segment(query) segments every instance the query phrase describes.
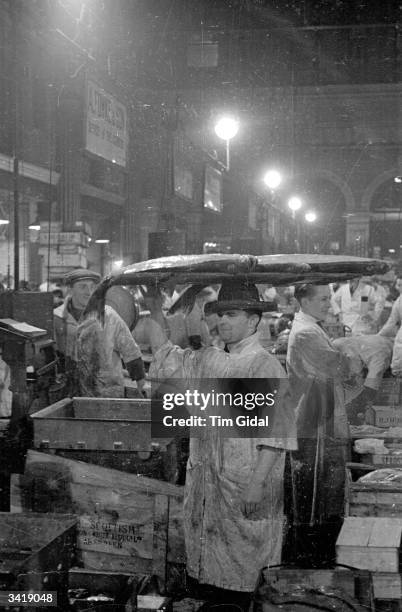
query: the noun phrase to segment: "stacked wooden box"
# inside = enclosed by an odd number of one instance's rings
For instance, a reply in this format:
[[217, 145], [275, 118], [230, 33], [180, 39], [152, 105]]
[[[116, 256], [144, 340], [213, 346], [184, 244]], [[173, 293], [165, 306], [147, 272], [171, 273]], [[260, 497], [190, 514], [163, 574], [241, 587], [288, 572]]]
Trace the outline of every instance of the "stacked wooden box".
[[346, 498], [344, 527], [340, 534], [337, 544], [341, 555], [337, 557], [338, 563], [343, 563], [371, 570], [374, 590], [375, 599], [402, 599], [402, 588], [399, 564], [399, 555], [402, 519], [402, 483], [353, 482], [350, 468], [347, 472], [346, 485]]
[[174, 481], [174, 458], [172, 458], [170, 474], [165, 474], [165, 468], [170, 463], [161, 459], [161, 447], [165, 452], [171, 440], [160, 440], [157, 450], [151, 435], [151, 400], [136, 397], [128, 399], [88, 398], [66, 398], [32, 415], [35, 448], [44, 452], [28, 451], [24, 475], [13, 475], [11, 482], [11, 508], [13, 512], [72, 513], [78, 517], [77, 540], [77, 560], [82, 567], [90, 572], [115, 573], [137, 575], [156, 574], [163, 588], [171, 589], [184, 583], [184, 542], [182, 519], [183, 488], [161, 480], [165, 476]]
[[110, 571], [137, 574], [157, 574], [162, 585], [172, 588], [183, 579], [185, 558], [182, 514], [183, 488], [172, 484], [64, 458], [54, 455], [29, 450], [24, 475], [13, 475], [11, 483], [11, 512], [73, 513], [78, 519], [78, 533], [77, 544], [79, 561], [86, 569], [106, 572]]
[[176, 445], [169, 439], [151, 439], [151, 400], [142, 398], [119, 399], [74, 397], [63, 399], [31, 416], [34, 426], [34, 447], [41, 451], [55, 453], [68, 459], [78, 460], [102, 466], [173, 482], [177, 482], [178, 460]]

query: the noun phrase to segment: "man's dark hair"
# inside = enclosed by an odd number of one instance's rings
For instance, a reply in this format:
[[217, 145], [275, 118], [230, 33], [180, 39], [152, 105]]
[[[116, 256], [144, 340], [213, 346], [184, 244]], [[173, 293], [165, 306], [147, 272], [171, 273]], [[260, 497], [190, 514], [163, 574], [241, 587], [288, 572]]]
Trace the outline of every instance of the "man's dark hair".
[[304, 298], [310, 299], [315, 296], [316, 290], [316, 285], [308, 283], [302, 283], [304, 284], [296, 285], [295, 289], [294, 296], [301, 305], [301, 300]]

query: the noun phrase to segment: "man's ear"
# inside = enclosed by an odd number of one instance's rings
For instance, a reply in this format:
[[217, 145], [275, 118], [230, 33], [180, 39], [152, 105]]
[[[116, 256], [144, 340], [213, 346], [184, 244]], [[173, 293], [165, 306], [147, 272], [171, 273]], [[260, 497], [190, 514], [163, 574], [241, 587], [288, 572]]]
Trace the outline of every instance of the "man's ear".
[[256, 314], [252, 314], [249, 318], [249, 324], [251, 328], [256, 329], [257, 329], [258, 325], [260, 321], [260, 317]]

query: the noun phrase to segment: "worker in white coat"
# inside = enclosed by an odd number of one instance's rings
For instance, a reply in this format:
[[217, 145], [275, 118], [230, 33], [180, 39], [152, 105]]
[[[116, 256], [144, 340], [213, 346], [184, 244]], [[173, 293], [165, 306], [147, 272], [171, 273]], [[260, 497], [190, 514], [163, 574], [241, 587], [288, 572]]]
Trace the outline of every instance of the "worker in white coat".
[[260, 379], [276, 385], [278, 401], [273, 427], [269, 437], [225, 438], [220, 427], [210, 425], [202, 429], [201, 438], [190, 437], [190, 454], [187, 467], [184, 508], [184, 524], [188, 575], [202, 585], [209, 585], [235, 593], [234, 602], [240, 602], [240, 592], [251, 594], [262, 566], [280, 564], [284, 528], [283, 489], [285, 450], [295, 449], [295, 420], [293, 408], [283, 395], [283, 386], [287, 388], [285, 372], [277, 360], [261, 347], [256, 331], [261, 314], [267, 305], [259, 300], [258, 291], [254, 285], [227, 282], [222, 285], [217, 301], [207, 305], [207, 310], [218, 314], [218, 331], [226, 349], [210, 346], [194, 351], [173, 346], [163, 331], [163, 320], [154, 306], [149, 331], [155, 358], [149, 374], [159, 380], [175, 378], [190, 379], [214, 379]]
[[350, 329], [353, 335], [364, 334], [372, 334], [377, 332], [377, 322], [381, 314], [383, 306], [377, 299], [373, 288], [363, 279], [353, 279], [347, 283], [342, 285], [337, 289], [332, 298], [332, 309], [334, 314], [339, 316], [342, 323]]
[[145, 374], [141, 352], [130, 331], [126, 324], [111, 306], [105, 305], [104, 318], [102, 322], [95, 313], [88, 314], [80, 324], [77, 333], [77, 351], [78, 379], [80, 394], [86, 397], [124, 397], [125, 391], [125, 382], [124, 369], [126, 370], [130, 378], [137, 381], [138, 390], [143, 391]]
[[389, 338], [377, 335], [362, 335], [338, 338], [333, 341], [334, 346], [350, 359], [350, 375], [348, 379], [343, 381], [345, 392], [346, 407], [349, 423], [355, 425], [361, 425], [364, 421], [366, 409], [375, 402], [384, 375], [391, 363], [393, 347], [393, 340]]
[[[345, 472], [349, 432], [342, 381], [349, 376], [349, 359], [334, 347], [322, 324], [325, 320], [330, 306], [330, 290], [328, 286], [304, 284], [296, 287], [295, 296], [300, 305], [300, 311], [296, 313], [289, 337], [287, 357], [287, 367], [292, 397], [297, 407], [297, 433], [299, 450], [292, 455], [292, 479], [294, 487], [293, 530], [297, 555], [319, 561], [317, 551], [313, 548], [322, 546], [322, 541], [327, 542], [323, 554], [333, 554], [336, 534], [326, 527], [331, 525], [339, 527], [343, 508]], [[308, 529], [314, 529], [314, 535]]]
[[62, 304], [53, 310], [54, 321], [54, 333], [57, 351], [60, 362], [60, 370], [66, 375], [66, 394], [73, 395], [77, 393], [77, 329], [83, 313], [93, 292], [100, 281], [100, 275], [96, 272], [92, 270], [82, 269], [75, 269], [64, 276], [64, 280], [68, 290], [67, 296]]
[[394, 374], [398, 376], [402, 376], [402, 333], [401, 329], [402, 317], [402, 279], [399, 275], [396, 281], [396, 287], [401, 294], [395, 301], [392, 306], [391, 312], [388, 319], [379, 332], [379, 335], [384, 337], [389, 338], [393, 341], [393, 351], [391, 365], [391, 369]]
[[395, 339], [396, 335], [398, 331], [401, 326], [402, 318], [402, 278], [398, 277], [395, 285], [398, 290], [400, 294], [398, 298], [395, 301], [392, 306], [391, 312], [388, 319], [380, 330], [379, 335]]

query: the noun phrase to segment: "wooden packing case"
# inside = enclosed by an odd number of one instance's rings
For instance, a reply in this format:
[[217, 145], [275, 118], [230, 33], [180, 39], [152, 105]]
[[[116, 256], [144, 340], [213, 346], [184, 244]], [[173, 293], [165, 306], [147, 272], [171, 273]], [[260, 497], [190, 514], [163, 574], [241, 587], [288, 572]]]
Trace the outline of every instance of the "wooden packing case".
[[[398, 518], [402, 517], [402, 483], [387, 483], [365, 482], [354, 481], [351, 467], [347, 468], [346, 475], [345, 502], [345, 516], [358, 517], [393, 517]], [[376, 469], [375, 466], [364, 466], [362, 463], [362, 470], [368, 471]], [[356, 467], [358, 470], [358, 464], [354, 464]]]
[[34, 425], [34, 446], [39, 449], [62, 449], [132, 451], [151, 451], [151, 399], [88, 398], [76, 397], [61, 400], [31, 415]]
[[11, 475], [11, 511], [16, 512], [49, 512], [74, 513], [78, 518], [78, 529], [77, 556], [85, 569], [140, 574], [156, 574], [163, 585], [181, 581], [185, 560], [182, 510], [183, 498], [183, 488], [172, 484], [64, 458], [34, 451], [28, 451], [24, 475]]

